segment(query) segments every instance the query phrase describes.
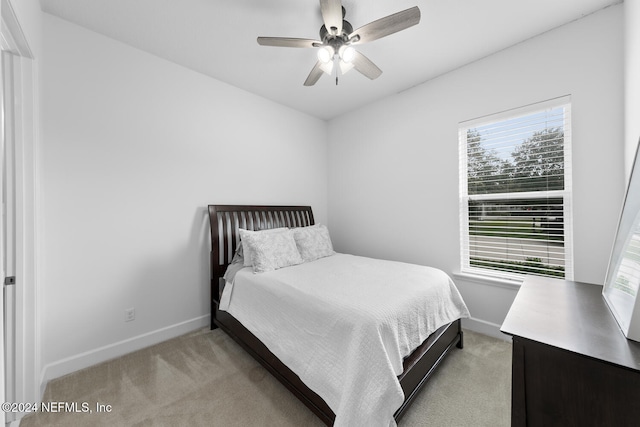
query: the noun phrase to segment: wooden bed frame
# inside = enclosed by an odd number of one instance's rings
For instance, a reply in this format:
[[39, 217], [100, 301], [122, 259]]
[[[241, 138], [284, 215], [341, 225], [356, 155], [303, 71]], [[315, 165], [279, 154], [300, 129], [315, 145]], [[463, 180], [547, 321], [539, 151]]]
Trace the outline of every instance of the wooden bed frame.
[[[313, 212], [309, 206], [266, 206], [244, 205], [208, 205], [211, 230], [211, 329], [220, 328], [236, 341], [320, 418], [327, 425], [333, 425], [335, 415], [322, 398], [310, 389], [259, 340], [236, 319], [225, 311], [218, 310], [219, 302], [224, 282], [223, 276], [233, 257], [239, 241], [238, 228], [254, 230], [282, 227], [297, 227], [314, 225]], [[463, 348], [463, 335], [460, 318], [453, 322], [438, 329], [410, 355], [404, 361], [402, 374], [398, 377], [405, 396], [405, 401], [393, 416], [398, 421], [438, 365], [454, 346]]]

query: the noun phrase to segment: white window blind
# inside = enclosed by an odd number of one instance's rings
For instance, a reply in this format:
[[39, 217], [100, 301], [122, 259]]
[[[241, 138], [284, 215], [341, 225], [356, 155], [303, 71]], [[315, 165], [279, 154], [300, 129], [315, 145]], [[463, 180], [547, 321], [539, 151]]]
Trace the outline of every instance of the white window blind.
[[461, 270], [468, 273], [488, 275], [501, 278], [518, 279], [527, 274], [573, 279], [571, 185], [571, 145], [570, 100], [568, 96], [461, 123], [459, 127], [460, 179]]

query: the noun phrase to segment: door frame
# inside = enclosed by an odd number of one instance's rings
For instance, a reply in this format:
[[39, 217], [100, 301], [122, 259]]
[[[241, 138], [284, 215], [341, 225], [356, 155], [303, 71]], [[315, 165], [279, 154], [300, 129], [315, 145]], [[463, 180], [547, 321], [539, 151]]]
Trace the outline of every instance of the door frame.
[[[17, 402], [30, 402], [39, 401], [42, 395], [41, 390], [39, 368], [39, 336], [36, 276], [36, 198], [37, 190], [36, 143], [38, 134], [37, 127], [37, 68], [32, 51], [12, 5], [12, 0], [0, 0], [0, 43], [3, 53], [10, 52], [13, 64], [10, 70], [13, 75], [13, 100], [14, 174], [15, 178], [13, 182], [15, 206], [14, 224], [15, 230], [15, 246], [14, 271], [8, 273], [16, 277], [16, 284], [13, 293], [15, 297], [15, 370], [14, 396], [1, 396]], [[14, 417], [6, 417], [4, 422], [11, 422], [25, 415], [19, 413]], [[2, 358], [2, 376], [6, 360]], [[5, 81], [3, 69], [2, 81]]]

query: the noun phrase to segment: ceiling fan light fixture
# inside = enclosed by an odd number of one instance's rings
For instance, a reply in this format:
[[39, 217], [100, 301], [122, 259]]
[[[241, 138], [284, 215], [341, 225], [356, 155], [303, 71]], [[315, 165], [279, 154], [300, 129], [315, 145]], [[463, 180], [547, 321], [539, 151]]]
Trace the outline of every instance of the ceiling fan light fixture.
[[317, 54], [318, 60], [324, 64], [331, 63], [333, 59], [335, 53], [334, 49], [330, 46], [323, 46], [318, 50]]
[[339, 55], [342, 60], [346, 63], [351, 63], [355, 57], [355, 49], [350, 46], [344, 45], [340, 47], [339, 51]]

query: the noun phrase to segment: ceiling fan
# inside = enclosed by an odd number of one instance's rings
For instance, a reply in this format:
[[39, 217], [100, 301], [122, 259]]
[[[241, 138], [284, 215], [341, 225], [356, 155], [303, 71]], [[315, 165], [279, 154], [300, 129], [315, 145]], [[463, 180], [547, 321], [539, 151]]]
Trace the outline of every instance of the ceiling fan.
[[[331, 75], [337, 63], [342, 75], [354, 68], [362, 74], [372, 80], [380, 76], [382, 72], [371, 60], [353, 48], [353, 46], [378, 39], [406, 29], [419, 23], [421, 15], [417, 6], [396, 13], [377, 20], [363, 26], [354, 31], [352, 26], [348, 21], [344, 20], [345, 10], [340, 0], [320, 0], [320, 6], [324, 24], [320, 29], [320, 40], [280, 37], [257, 37], [258, 44], [265, 46], [304, 48], [318, 48], [318, 60], [304, 83], [305, 86], [312, 86], [317, 82], [324, 72]], [[336, 76], [336, 85], [338, 81]]]

